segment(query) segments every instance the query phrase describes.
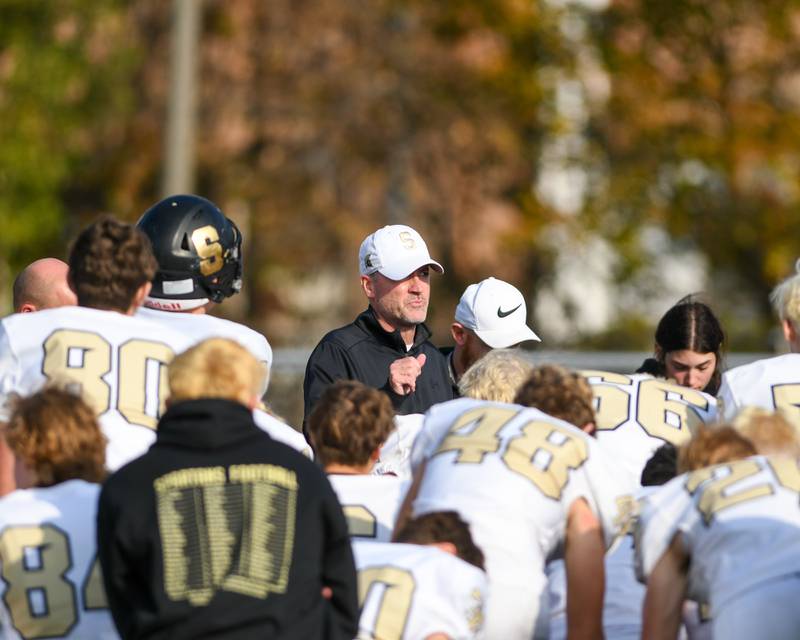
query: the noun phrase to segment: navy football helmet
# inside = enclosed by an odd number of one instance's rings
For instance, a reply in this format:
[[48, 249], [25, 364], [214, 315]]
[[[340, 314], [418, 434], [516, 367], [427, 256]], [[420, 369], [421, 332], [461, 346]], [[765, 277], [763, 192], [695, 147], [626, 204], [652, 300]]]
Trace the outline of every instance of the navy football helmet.
[[195, 195], [174, 195], [166, 198], [153, 205], [142, 215], [137, 225], [150, 239], [159, 267], [149, 297], [157, 303], [161, 300], [174, 303], [163, 308], [192, 308], [181, 301], [197, 301], [205, 298], [216, 303], [239, 292], [242, 285], [242, 272], [241, 235], [236, 225], [211, 201]]

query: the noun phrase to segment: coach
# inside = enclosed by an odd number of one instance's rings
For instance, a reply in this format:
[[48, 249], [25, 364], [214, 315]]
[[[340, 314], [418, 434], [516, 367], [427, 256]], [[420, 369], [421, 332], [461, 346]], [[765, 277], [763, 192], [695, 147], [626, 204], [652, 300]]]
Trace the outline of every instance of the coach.
[[359, 251], [361, 286], [370, 306], [350, 324], [327, 333], [315, 348], [308, 361], [304, 380], [305, 422], [326, 387], [338, 379], [353, 379], [388, 393], [397, 414], [422, 413], [434, 404], [453, 398], [446, 359], [429, 340], [430, 332], [425, 324], [430, 294], [430, 270], [443, 274], [443, 267], [430, 257], [426, 243], [414, 229], [403, 225], [390, 225], [379, 229], [364, 240]]

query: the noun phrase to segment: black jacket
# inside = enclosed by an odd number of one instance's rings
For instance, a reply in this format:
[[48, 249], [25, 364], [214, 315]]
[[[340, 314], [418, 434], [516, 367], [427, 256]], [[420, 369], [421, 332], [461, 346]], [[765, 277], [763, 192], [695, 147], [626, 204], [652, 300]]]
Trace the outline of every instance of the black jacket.
[[450, 383], [452, 387], [453, 398], [457, 398], [462, 397], [458, 388], [458, 383], [456, 379], [456, 375], [453, 363], [454, 346], [448, 346], [439, 348], [440, 353], [445, 357], [447, 363], [448, 377]]
[[[346, 523], [335, 495], [322, 470], [299, 453], [269, 437], [254, 424], [248, 408], [226, 400], [195, 400], [180, 403], [169, 409], [158, 425], [157, 441], [146, 454], [118, 470], [104, 483], [98, 507], [98, 548], [110, 609], [122, 638], [223, 638], [227, 640], [258, 638], [353, 638], [357, 633], [358, 610], [356, 577]], [[333, 589], [330, 601], [320, 594], [324, 585]]]
[[[447, 360], [429, 340], [431, 333], [423, 323], [417, 326], [414, 343], [410, 351], [406, 351], [406, 347], [399, 332], [387, 332], [381, 327], [370, 307], [357, 317], [353, 323], [330, 332], [324, 336], [312, 353], [307, 364], [304, 383], [305, 425], [312, 410], [327, 386], [339, 379], [356, 380], [387, 393], [392, 401], [395, 411], [399, 414], [423, 413], [434, 404], [453, 399], [453, 391], [449, 376]], [[426, 354], [426, 361], [416, 382], [415, 392], [404, 396], [393, 393], [388, 382], [390, 364], [399, 358]]]

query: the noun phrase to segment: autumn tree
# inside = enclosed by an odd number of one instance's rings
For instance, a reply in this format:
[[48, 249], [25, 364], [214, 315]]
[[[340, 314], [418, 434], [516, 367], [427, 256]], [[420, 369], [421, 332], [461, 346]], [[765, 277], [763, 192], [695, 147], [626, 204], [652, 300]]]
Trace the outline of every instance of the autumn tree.
[[766, 330], [772, 323], [766, 295], [775, 282], [790, 273], [800, 250], [797, 222], [800, 218], [800, 6], [783, 0], [682, 0], [667, 3], [656, 0], [616, 0], [591, 20], [593, 41], [610, 84], [610, 98], [596, 103], [588, 135], [594, 143], [592, 161], [601, 172], [585, 214], [586, 222], [610, 238], [624, 257], [619, 275], [628, 277], [639, 267], [642, 254], [638, 232], [649, 226], [666, 230], [674, 242], [695, 250], [708, 259], [712, 297], [724, 314], [736, 348], [767, 349]]
[[435, 313], [441, 327], [451, 320], [456, 297], [467, 283], [493, 273], [531, 287], [548, 262], [535, 252], [537, 232], [554, 215], [531, 195], [540, 141], [548, 132], [540, 113], [551, 96], [541, 82], [540, 68], [570, 65], [571, 53], [558, 35], [558, 12], [546, 3], [503, 0], [424, 2], [414, 0], [341, 3], [326, 0], [257, 2], [208, 2], [204, 35], [199, 162], [203, 187], [239, 212], [249, 228], [250, 290], [254, 317], [267, 319], [269, 331], [279, 340], [312, 344], [324, 331], [346, 321], [363, 303], [356, 286], [358, 242], [378, 225], [401, 221], [419, 227], [448, 269], [447, 284], [437, 282]]
[[[546, 1], [480, 0], [337, 2], [331, 0], [205, 0], [200, 45], [196, 191], [218, 202], [243, 228], [246, 238], [246, 294], [222, 306], [222, 312], [244, 319], [266, 332], [276, 344], [312, 344], [326, 330], [348, 320], [363, 303], [357, 288], [356, 253], [361, 238], [381, 224], [404, 221], [420, 229], [449, 271], [436, 285], [432, 318], [442, 343], [457, 299], [466, 284], [490, 275], [505, 277], [531, 293], [551, 265], [550, 249], [541, 244], [542, 230], [559, 217], [534, 191], [542, 143], [551, 133], [552, 77], [573, 63], [573, 51], [559, 29], [563, 10]], [[128, 3], [7, 2], [2, 28], [10, 35], [2, 39], [3, 124], [10, 134], [0, 138], [5, 180], [14, 188], [0, 196], [0, 217], [14, 229], [0, 241], [16, 267], [43, 253], [61, 253], [79, 225], [103, 210], [133, 221], [158, 197], [164, 140], [163, 126], [169, 86], [170, 3], [148, 0]]]
[[44, 255], [64, 256], [71, 230], [68, 192], [75, 186], [76, 178], [87, 164], [104, 161], [95, 154], [113, 142], [114, 119], [124, 118], [132, 90], [127, 76], [136, 58], [126, 37], [124, 3], [112, 0], [99, 0], [91, 3], [69, 0], [55, 2], [7, 0], [1, 3], [0, 38], [0, 228], [0, 263], [9, 271], [8, 278], [28, 262]]

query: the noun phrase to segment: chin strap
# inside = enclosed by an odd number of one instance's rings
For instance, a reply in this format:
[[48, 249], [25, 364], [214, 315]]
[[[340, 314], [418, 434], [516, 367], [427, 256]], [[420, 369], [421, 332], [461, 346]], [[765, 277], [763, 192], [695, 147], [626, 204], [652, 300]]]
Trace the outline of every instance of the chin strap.
[[190, 311], [210, 303], [208, 298], [181, 300], [166, 299], [147, 297], [144, 302], [144, 306], [151, 309], [166, 311]]

